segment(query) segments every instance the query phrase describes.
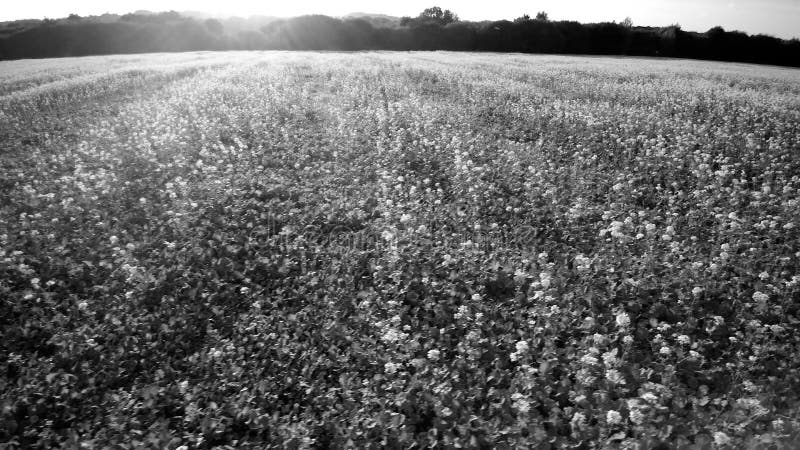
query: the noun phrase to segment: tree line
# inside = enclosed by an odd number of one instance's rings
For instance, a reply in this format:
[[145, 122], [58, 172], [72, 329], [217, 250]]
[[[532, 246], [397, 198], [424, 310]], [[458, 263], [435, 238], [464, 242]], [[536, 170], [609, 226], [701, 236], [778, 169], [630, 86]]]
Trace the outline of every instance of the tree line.
[[683, 31], [679, 25], [664, 27], [635, 27], [628, 18], [620, 23], [601, 23], [583, 24], [573, 21], [551, 21], [544, 11], [532, 17], [525, 15], [513, 20], [475, 22], [461, 21], [455, 13], [433, 6], [417, 16], [400, 18], [396, 22], [371, 20], [370, 16], [337, 18], [320, 15], [309, 15], [286, 19], [274, 19], [255, 29], [231, 29], [218, 20], [189, 17], [173, 12], [154, 14], [129, 14], [101, 21], [75, 16], [57, 20], [46, 19], [15, 28], [6, 23], [5, 32], [0, 28], [0, 59], [38, 58], [133, 53], [214, 50], [315, 50], [346, 51], [369, 50], [438, 50], [675, 57], [769, 64], [800, 67], [800, 39], [784, 40], [766, 35], [750, 35], [717, 27], [704, 32]]

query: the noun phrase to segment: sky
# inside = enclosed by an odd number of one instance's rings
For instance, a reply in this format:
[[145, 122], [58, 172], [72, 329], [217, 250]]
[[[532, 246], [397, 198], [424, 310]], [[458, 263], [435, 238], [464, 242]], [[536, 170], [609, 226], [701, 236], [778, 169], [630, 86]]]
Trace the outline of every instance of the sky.
[[74, 13], [81, 15], [97, 15], [105, 13], [126, 13], [138, 10], [163, 11], [197, 11], [236, 16], [262, 15], [286, 17], [312, 13], [339, 16], [354, 12], [377, 13], [398, 16], [415, 16], [425, 8], [436, 5], [454, 11], [464, 20], [486, 20], [513, 19], [527, 13], [532, 16], [539, 11], [546, 11], [551, 20], [575, 20], [581, 22], [620, 21], [629, 16], [635, 25], [652, 26], [681, 25], [684, 30], [705, 31], [718, 24], [727, 30], [738, 30], [753, 34], [768, 34], [783, 38], [800, 38], [800, 0], [497, 0], [485, 1], [425, 0], [386, 1], [366, 0], [258, 0], [254, 1], [236, 0], [72, 0], [4, 0], [0, 12], [0, 21], [44, 17], [59, 18]]

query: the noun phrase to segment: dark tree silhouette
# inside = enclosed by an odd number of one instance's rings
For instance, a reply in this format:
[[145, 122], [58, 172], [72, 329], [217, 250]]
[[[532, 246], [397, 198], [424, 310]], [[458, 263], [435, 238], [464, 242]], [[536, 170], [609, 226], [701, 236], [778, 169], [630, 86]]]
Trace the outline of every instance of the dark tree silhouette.
[[442, 10], [439, 6], [435, 6], [426, 9], [415, 18], [404, 17], [401, 21], [401, 25], [406, 26], [417, 26], [434, 25], [443, 26], [460, 21], [459, 20], [458, 16], [450, 10]]
[[340, 19], [318, 15], [276, 20], [255, 30], [242, 28], [214, 19], [198, 20], [172, 12], [153, 14], [128, 14], [114, 18], [71, 17], [6, 23], [0, 27], [0, 59], [33, 58], [103, 54], [203, 50], [252, 49], [318, 50], [441, 50], [663, 56], [774, 64], [800, 67], [800, 40], [787, 41], [764, 35], [750, 36], [745, 33], [715, 27], [704, 33], [686, 32], [677, 25], [662, 28], [635, 26], [627, 19], [621, 23], [582, 24], [571, 21], [550, 21], [545, 12], [539, 12], [533, 20], [526, 14], [512, 21], [461, 22], [453, 11], [432, 6], [413, 18], [407, 17], [386, 26], [361, 18]]

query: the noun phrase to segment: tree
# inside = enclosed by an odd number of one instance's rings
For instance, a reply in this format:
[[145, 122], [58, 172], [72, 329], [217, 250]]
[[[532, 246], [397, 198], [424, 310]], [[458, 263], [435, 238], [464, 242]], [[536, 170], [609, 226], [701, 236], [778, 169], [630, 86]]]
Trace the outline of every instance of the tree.
[[453, 12], [449, 10], [445, 10], [444, 12], [443, 19], [443, 24], [447, 24], [459, 22], [459, 17]]
[[630, 17], [626, 17], [621, 23], [622, 26], [626, 28], [632, 28], [633, 26], [633, 22], [631, 18]]
[[439, 6], [435, 6], [425, 9], [419, 16], [420, 19], [436, 20], [440, 20], [443, 18], [444, 14], [443, 10]]
[[527, 22], [531, 20], [530, 16], [528, 14], [524, 14], [524, 15], [519, 17], [514, 20], [515, 23], [518, 23]]
[[460, 21], [459, 20], [458, 16], [450, 10], [442, 10], [439, 6], [436, 6], [425, 9], [417, 18], [402, 17], [401, 21], [401, 26], [413, 26], [433, 24], [443, 26]]
[[545, 11], [541, 11], [537, 13], [535, 18], [536, 20], [545, 21], [549, 21], [549, 19], [548, 15]]
[[448, 25], [446, 24], [457, 22], [458, 18], [456, 14], [449, 10], [443, 10], [437, 6], [425, 9], [420, 15], [419, 19], [430, 22], [434, 22], [443, 25]]
[[716, 26], [706, 31], [706, 35], [710, 37], [717, 37], [724, 36], [725, 32], [724, 28], [720, 26]]

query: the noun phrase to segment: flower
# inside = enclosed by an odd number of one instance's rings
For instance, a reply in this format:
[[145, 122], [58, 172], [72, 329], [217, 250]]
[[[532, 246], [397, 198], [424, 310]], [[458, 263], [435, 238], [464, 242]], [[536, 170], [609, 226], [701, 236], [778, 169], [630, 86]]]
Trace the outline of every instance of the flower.
[[631, 421], [635, 424], [640, 425], [644, 422], [645, 418], [645, 416], [643, 412], [638, 408], [632, 408], [629, 415]]
[[618, 351], [616, 348], [611, 351], [604, 353], [602, 356], [603, 361], [606, 366], [611, 367], [617, 366], [620, 362], [617, 356]]
[[587, 422], [587, 418], [583, 413], [579, 412], [575, 412], [571, 420], [570, 424], [573, 430], [574, 431], [578, 431], [582, 429], [586, 426]]
[[769, 325], [769, 327], [772, 332], [777, 334], [782, 332], [786, 329], [785, 328], [779, 325], [773, 324], [774, 325]]
[[513, 405], [515, 409], [522, 413], [527, 413], [530, 409], [530, 403], [523, 394], [519, 393], [514, 393], [511, 397], [514, 402]]
[[716, 432], [713, 434], [713, 438], [716, 445], [720, 445], [721, 446], [729, 444], [731, 441], [730, 437], [725, 434], [726, 433], [720, 432]]
[[418, 369], [422, 368], [425, 364], [425, 360], [421, 358], [415, 358], [410, 361], [410, 364], [414, 367]]
[[600, 361], [595, 357], [591, 355], [584, 355], [580, 360], [583, 364], [590, 365], [597, 365]]
[[546, 272], [543, 272], [539, 274], [540, 282], [543, 288], [548, 289], [551, 285], [552, 281], [552, 277], [550, 273]]
[[615, 369], [611, 369], [606, 371], [606, 379], [613, 384], [621, 384], [619, 385], [626, 384], [625, 379], [619, 371]]
[[641, 398], [649, 403], [655, 403], [658, 401], [658, 397], [654, 394], [650, 392], [647, 392], [643, 394], [642, 393]]
[[629, 315], [625, 312], [621, 312], [616, 315], [616, 323], [618, 327], [622, 328], [627, 327], [630, 323], [630, 319]]
[[618, 424], [622, 422], [622, 418], [621, 414], [617, 411], [613, 410], [609, 410], [606, 417], [609, 424], [612, 425]]
[[384, 369], [387, 374], [392, 374], [396, 373], [399, 367], [399, 365], [395, 363], [391, 362], [388, 362], [384, 365]]
[[575, 258], [576, 269], [580, 272], [589, 271], [591, 263], [591, 259], [582, 254], [578, 254]]
[[520, 340], [515, 344], [516, 352], [522, 354], [524, 354], [528, 352], [529, 348], [528, 343], [524, 340]]
[[393, 343], [405, 339], [406, 334], [397, 330], [393, 328], [390, 328], [383, 334], [381, 338], [384, 342]]
[[441, 354], [439, 350], [434, 349], [427, 351], [427, 358], [433, 361], [435, 361], [439, 359]]

